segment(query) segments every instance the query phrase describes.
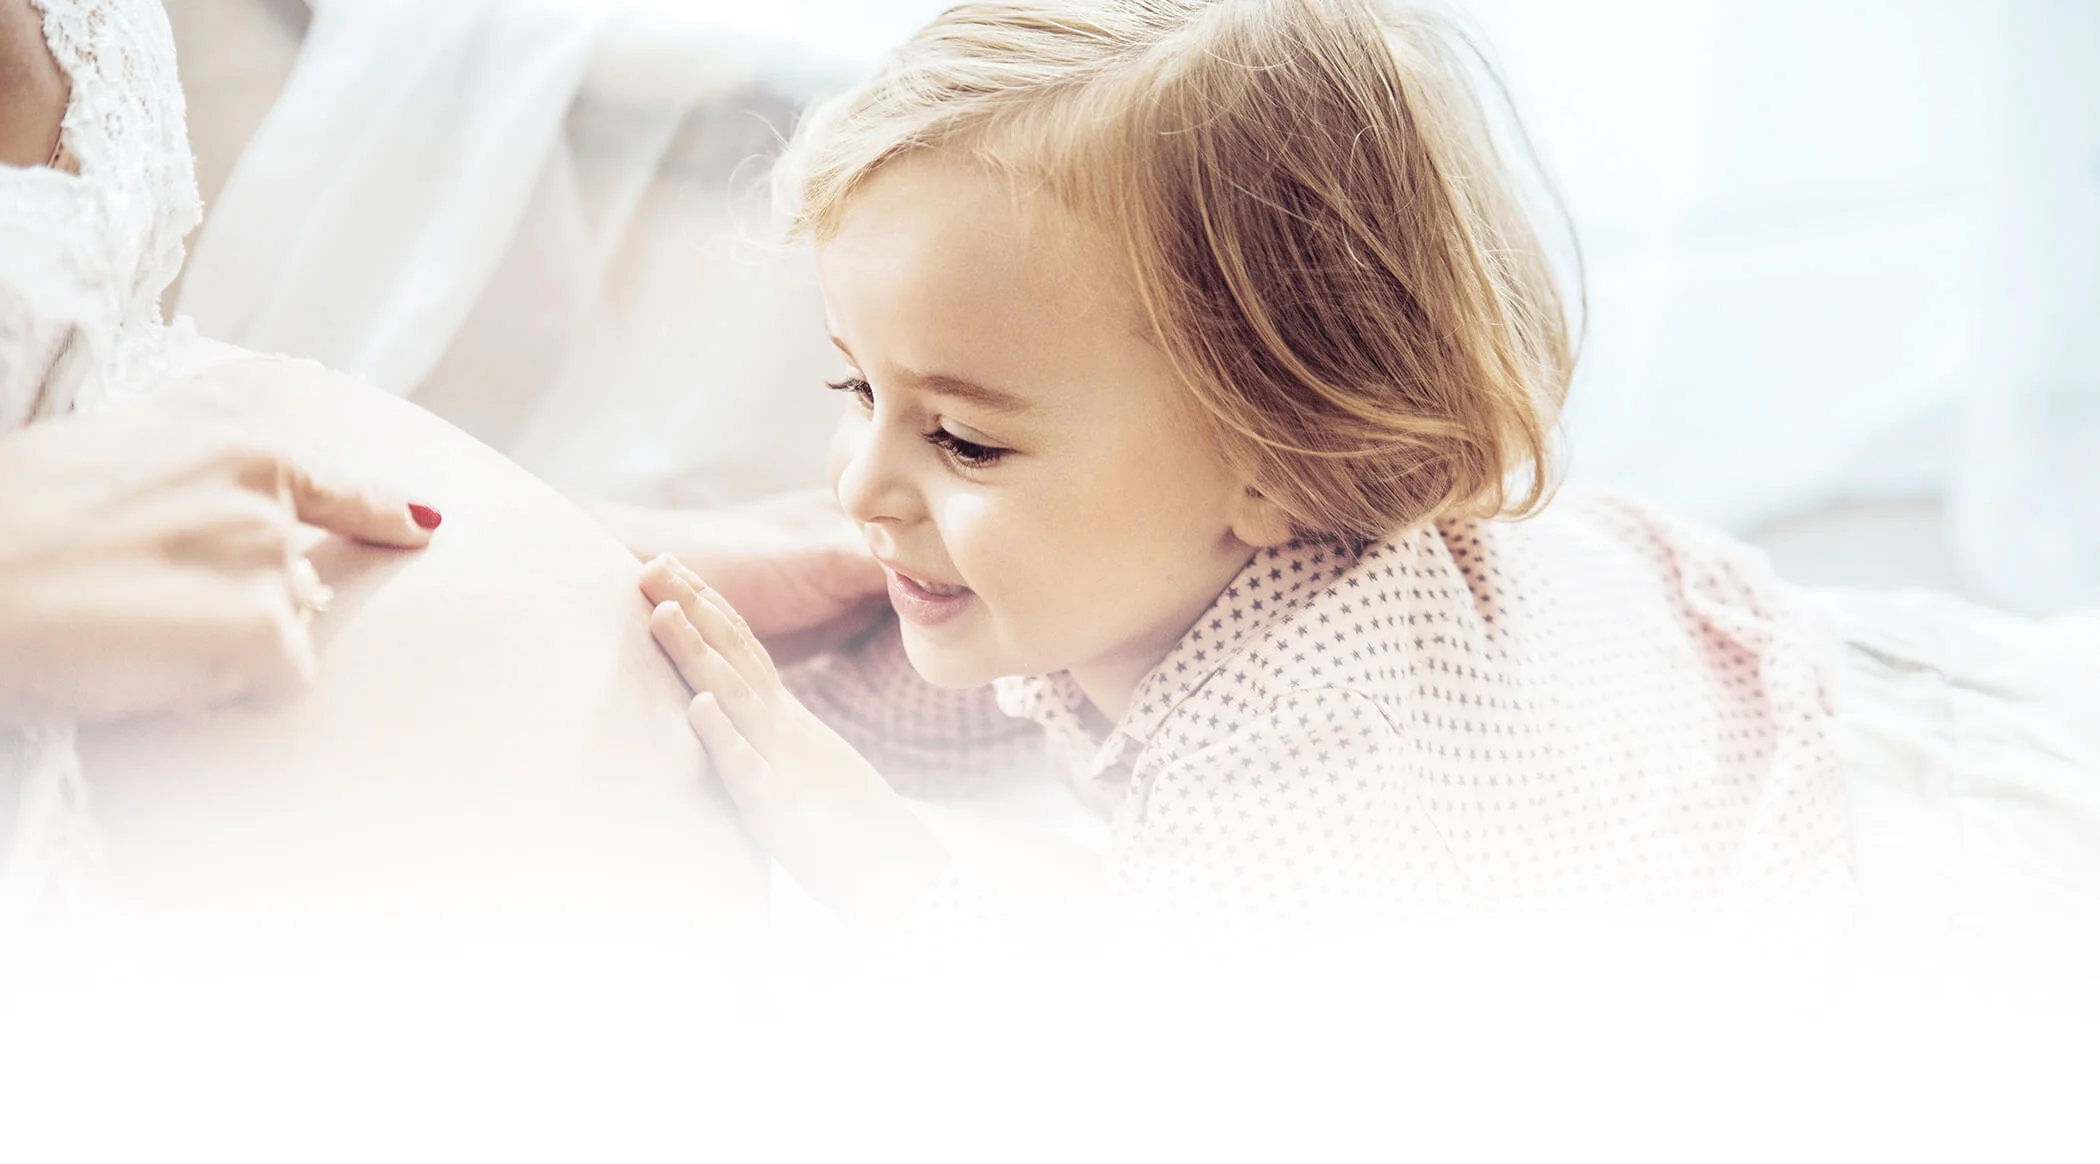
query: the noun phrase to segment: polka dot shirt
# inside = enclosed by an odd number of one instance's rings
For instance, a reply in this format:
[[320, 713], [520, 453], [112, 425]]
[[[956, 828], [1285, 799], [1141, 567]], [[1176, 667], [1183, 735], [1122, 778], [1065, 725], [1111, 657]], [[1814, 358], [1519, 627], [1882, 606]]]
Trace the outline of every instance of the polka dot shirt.
[[1762, 885], [1842, 878], [1851, 853], [1828, 694], [1835, 652], [1759, 551], [1613, 492], [1567, 489], [1542, 514], [1524, 522], [1441, 520], [1361, 548], [1311, 539], [1260, 552], [1145, 680], [1122, 721], [1102, 732], [1069, 674], [1002, 679], [991, 692], [941, 692], [914, 679], [893, 636], [802, 673], [798, 692], [912, 794], [935, 796], [1042, 754], [1110, 821], [1113, 872], [1123, 892], [1150, 902], [1223, 901], [1293, 912], [1344, 902], [1435, 911], [1681, 903]]

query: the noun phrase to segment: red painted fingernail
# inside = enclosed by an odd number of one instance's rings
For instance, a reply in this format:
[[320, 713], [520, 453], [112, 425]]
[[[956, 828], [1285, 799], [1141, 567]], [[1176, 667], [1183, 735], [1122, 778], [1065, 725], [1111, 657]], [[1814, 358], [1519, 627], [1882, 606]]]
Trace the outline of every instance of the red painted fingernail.
[[431, 507], [419, 504], [410, 504], [408, 508], [416, 525], [425, 530], [436, 530], [442, 522], [442, 516], [439, 511]]

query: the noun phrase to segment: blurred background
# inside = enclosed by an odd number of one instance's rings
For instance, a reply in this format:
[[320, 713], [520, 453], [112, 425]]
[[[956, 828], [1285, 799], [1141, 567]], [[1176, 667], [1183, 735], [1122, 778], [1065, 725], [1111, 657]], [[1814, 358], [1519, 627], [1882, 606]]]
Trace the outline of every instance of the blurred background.
[[[1572, 218], [1587, 267], [1587, 341], [1568, 416], [1573, 479], [1614, 482], [1765, 546], [1784, 575], [1808, 584], [1935, 588], [2031, 615], [2100, 602], [2100, 3], [2084, 0], [1476, 0], [1444, 4], [1491, 61]], [[763, 160], [811, 97], [846, 83], [943, 5], [937, 0], [804, 0], [761, 5], [685, 0], [165, 0], [176, 35], [207, 214], [172, 304], [213, 338], [321, 359], [428, 406], [575, 495], [689, 506], [815, 483], [835, 403], [815, 382], [834, 371], [808, 258], [771, 242]]]

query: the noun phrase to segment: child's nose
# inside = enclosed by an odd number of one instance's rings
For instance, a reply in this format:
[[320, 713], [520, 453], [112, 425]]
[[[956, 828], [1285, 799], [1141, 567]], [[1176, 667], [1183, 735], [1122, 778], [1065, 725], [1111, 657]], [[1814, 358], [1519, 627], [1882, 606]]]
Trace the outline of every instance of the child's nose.
[[848, 517], [864, 524], [910, 521], [917, 501], [903, 467], [904, 456], [894, 437], [885, 436], [878, 426], [865, 422], [843, 427], [834, 439], [832, 457], [834, 463], [833, 486], [839, 506]]

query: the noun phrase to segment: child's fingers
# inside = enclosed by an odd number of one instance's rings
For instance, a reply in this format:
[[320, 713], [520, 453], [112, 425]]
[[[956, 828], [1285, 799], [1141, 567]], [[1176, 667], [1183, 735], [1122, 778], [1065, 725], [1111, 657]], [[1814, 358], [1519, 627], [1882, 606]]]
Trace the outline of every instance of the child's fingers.
[[770, 764], [737, 730], [711, 693], [702, 691], [690, 702], [688, 716], [690, 725], [703, 746], [711, 763], [741, 813], [759, 812], [772, 782]]
[[673, 558], [669, 563], [671, 570], [691, 588], [705, 597], [722, 612], [731, 623], [748, 633], [748, 626], [743, 618], [719, 593], [715, 592], [693, 571], [680, 560]]
[[640, 574], [641, 591], [653, 607], [667, 601], [677, 601], [680, 597], [675, 585], [678, 576], [669, 568], [669, 558], [661, 556], [644, 564]]
[[[770, 656], [751, 630], [748, 623], [723, 596], [677, 559], [669, 560], [669, 566], [679, 580], [683, 581], [704, 607], [720, 617], [723, 628], [733, 637], [737, 647], [770, 677], [777, 675]], [[716, 641], [711, 632], [714, 628], [695, 619], [711, 643]]]
[[714, 591], [704, 588], [694, 589], [681, 577], [674, 581], [687, 597], [684, 605], [689, 617], [712, 647], [728, 658], [755, 687], [769, 688], [777, 683], [777, 674], [767, 653], [741, 620]]
[[692, 625], [676, 600], [666, 600], [657, 606], [651, 616], [651, 632], [695, 693], [711, 693], [741, 734], [770, 743], [770, 724], [763, 702], [740, 673], [721, 654], [713, 649]]
[[770, 659], [726, 601], [703, 586], [692, 585], [693, 575], [672, 557], [664, 556], [650, 563], [643, 572], [643, 591], [653, 602], [674, 601], [682, 608], [688, 620], [715, 651], [724, 656], [756, 689], [769, 690], [778, 680]]

